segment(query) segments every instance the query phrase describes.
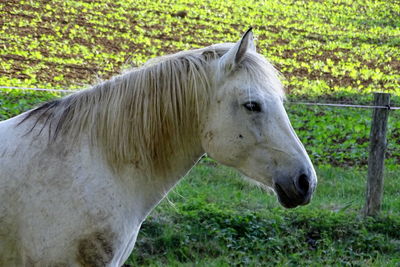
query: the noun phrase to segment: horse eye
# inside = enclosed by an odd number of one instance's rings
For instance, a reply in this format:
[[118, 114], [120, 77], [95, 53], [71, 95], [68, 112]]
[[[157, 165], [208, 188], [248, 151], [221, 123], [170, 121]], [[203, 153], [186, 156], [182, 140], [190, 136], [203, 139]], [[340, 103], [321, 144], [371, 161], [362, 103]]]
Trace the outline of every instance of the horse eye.
[[249, 111], [254, 112], [261, 112], [261, 107], [259, 103], [250, 101], [242, 105]]

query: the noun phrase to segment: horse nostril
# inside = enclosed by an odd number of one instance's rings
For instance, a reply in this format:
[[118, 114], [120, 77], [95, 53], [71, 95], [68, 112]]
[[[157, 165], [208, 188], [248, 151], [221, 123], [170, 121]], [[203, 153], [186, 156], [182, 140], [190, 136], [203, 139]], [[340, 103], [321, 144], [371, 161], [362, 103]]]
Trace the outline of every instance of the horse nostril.
[[301, 194], [303, 195], [307, 195], [309, 191], [310, 187], [309, 178], [306, 174], [301, 174], [298, 178], [297, 187]]

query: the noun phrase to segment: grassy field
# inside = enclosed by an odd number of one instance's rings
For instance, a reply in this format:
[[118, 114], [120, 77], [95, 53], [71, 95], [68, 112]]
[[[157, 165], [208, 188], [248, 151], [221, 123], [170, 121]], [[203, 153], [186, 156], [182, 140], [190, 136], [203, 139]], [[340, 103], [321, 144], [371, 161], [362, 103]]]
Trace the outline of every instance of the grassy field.
[[311, 205], [292, 210], [285, 210], [279, 206], [275, 197], [241, 180], [240, 175], [230, 169], [222, 167], [216, 168], [209, 160], [205, 160], [184, 180], [152, 214], [144, 224], [139, 236], [136, 248], [128, 261], [134, 266], [231, 266], [235, 265], [256, 266], [274, 265], [295, 266], [320, 266], [330, 265], [373, 266], [396, 265], [400, 264], [400, 217], [398, 211], [400, 207], [398, 170], [387, 171], [383, 211], [383, 216], [373, 219], [364, 219], [358, 214], [364, 203], [365, 179], [365, 171], [336, 168], [325, 166], [318, 168], [319, 187]]
[[397, 1], [294, 1], [290, 0], [258, 1], [238, 1], [134, 0], [108, 0], [94, 1], [72, 0], [10, 0], [0, 2], [1, 29], [0, 72], [0, 85], [28, 85], [54, 87], [77, 87], [93, 82], [98, 78], [107, 78], [131, 64], [141, 64], [149, 58], [172, 52], [218, 43], [235, 41], [249, 26], [253, 26], [258, 40], [258, 51], [269, 58], [285, 76], [288, 91], [297, 95], [328, 95], [342, 93], [367, 93], [378, 90], [399, 92], [400, 62], [400, 25], [399, 18], [400, 6]]
[[[239, 174], [206, 158], [168, 196], [144, 224], [135, 249], [127, 263], [136, 266], [262, 266], [269, 265], [292, 266], [346, 265], [353, 266], [400, 266], [400, 167], [400, 111], [391, 111], [389, 127], [384, 198], [381, 217], [364, 219], [359, 214], [364, 202], [366, 168], [371, 110], [294, 105], [290, 103], [303, 100], [371, 104], [371, 92], [383, 91], [392, 93], [394, 105], [400, 106], [400, 8], [398, 1], [346, 0], [311, 1], [275, 0], [271, 1], [241, 0], [234, 1], [140, 0], [101, 0], [97, 1], [71, 0], [9, 0], [0, 2], [0, 86], [13, 86], [55, 88], [82, 88], [112, 76], [131, 66], [138, 66], [150, 58], [187, 49], [200, 47], [216, 43], [236, 41], [249, 26], [253, 26], [257, 39], [258, 51], [268, 57], [283, 75], [288, 94], [287, 110], [295, 129], [318, 169], [319, 187], [311, 205], [293, 210], [285, 210], [279, 206], [274, 196], [241, 181]], [[0, 90], [0, 121], [14, 116], [44, 101], [63, 96], [63, 93], [24, 92], [12, 90]]]

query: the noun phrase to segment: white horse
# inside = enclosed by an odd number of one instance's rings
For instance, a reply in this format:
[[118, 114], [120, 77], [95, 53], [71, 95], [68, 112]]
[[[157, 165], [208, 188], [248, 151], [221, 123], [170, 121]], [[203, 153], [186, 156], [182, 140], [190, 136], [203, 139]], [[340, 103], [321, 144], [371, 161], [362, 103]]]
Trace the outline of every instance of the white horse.
[[237, 44], [222, 44], [162, 57], [91, 88], [45, 104], [23, 114], [0, 123], [0, 266], [121, 266], [131, 253], [142, 222], [150, 212], [205, 153], [220, 163], [233, 167], [260, 184], [274, 189], [281, 204], [289, 208], [307, 204], [316, 186], [316, 175], [307, 153], [292, 128], [283, 106], [284, 95], [277, 73], [264, 57], [255, 51], [251, 28]]

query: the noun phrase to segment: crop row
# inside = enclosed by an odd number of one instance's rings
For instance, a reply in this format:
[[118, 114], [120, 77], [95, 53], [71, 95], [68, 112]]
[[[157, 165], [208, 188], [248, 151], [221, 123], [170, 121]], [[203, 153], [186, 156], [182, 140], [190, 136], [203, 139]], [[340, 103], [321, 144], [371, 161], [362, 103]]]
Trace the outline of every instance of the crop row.
[[182, 50], [210, 45], [214, 43], [235, 41], [248, 26], [254, 26], [259, 51], [270, 59], [284, 75], [288, 90], [295, 95], [310, 95], [333, 94], [337, 92], [367, 93], [372, 91], [383, 90], [399, 93], [400, 67], [400, 53], [398, 48], [400, 44], [399, 7], [390, 1], [234, 1], [185, 1], [181, 0], [167, 1], [134, 0], [128, 1], [87, 1], [71, 0], [37, 1], [12, 0], [0, 3], [0, 64], [0, 85], [60, 87], [81, 87], [109, 77], [132, 65], [138, 65], [153, 57]]

